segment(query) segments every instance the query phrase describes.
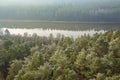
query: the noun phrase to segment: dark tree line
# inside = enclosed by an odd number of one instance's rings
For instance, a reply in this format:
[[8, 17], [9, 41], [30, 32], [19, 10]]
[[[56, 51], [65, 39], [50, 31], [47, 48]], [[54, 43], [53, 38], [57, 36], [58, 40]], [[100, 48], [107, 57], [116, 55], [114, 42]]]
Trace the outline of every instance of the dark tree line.
[[20, 6], [0, 7], [0, 19], [8, 19], [29, 20], [43, 20], [60, 21], [92, 21], [90, 22], [94, 21], [99, 22], [99, 21], [114, 22], [119, 22], [120, 20], [120, 7], [119, 5], [120, 1], [116, 0], [117, 1], [110, 0], [106, 0], [98, 1], [100, 0], [94, 1], [90, 1], [92, 2], [87, 3], [87, 1], [83, 3], [80, 3], [82, 2], [78, 0], [72, 1], [68, 0], [68, 3], [62, 0], [60, 4], [58, 0], [58, 2], [56, 5], [56, 3], [49, 5], [51, 4], [38, 5], [28, 6], [30, 5], [24, 7]]

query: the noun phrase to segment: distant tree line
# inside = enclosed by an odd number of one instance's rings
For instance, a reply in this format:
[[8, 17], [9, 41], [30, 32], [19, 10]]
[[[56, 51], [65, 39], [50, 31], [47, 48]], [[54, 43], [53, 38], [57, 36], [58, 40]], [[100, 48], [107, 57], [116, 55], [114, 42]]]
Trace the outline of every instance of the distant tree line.
[[19, 6], [18, 7], [14, 6], [6, 7], [0, 7], [0, 19], [10, 19], [27, 20], [43, 20], [60, 21], [93, 21], [100, 22], [98, 21], [119, 22], [120, 20], [120, 7], [119, 5], [120, 1], [117, 0], [117, 1], [108, 0], [108, 3], [107, 1], [105, 2], [99, 1], [95, 3], [93, 3], [87, 4], [87, 3], [84, 5], [80, 4], [80, 1], [77, 2], [79, 3], [75, 3], [73, 0], [72, 2], [68, 4], [64, 4], [64, 2], [60, 4], [56, 5], [55, 4], [51, 5], [47, 5], [27, 6], [23, 7]]

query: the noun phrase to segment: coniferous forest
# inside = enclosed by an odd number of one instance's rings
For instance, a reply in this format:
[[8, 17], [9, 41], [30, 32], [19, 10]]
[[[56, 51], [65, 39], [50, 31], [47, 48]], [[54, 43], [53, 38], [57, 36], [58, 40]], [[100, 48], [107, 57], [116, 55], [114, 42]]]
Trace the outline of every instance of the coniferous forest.
[[16, 0], [6, 1], [2, 0], [2, 2], [0, 4], [0, 19], [3, 20], [31, 20], [54, 21], [72, 21], [89, 22], [120, 22], [120, 0], [25, 0], [27, 1], [21, 0]]
[[51, 35], [48, 37], [40, 37], [36, 35], [35, 34], [30, 37], [26, 35], [23, 36], [19, 35], [10, 35], [8, 31], [6, 31], [6, 34], [0, 36], [0, 80], [119, 80], [120, 78], [120, 30], [114, 31], [111, 30], [104, 33], [97, 33], [92, 36], [88, 35], [86, 35], [79, 37], [75, 39], [68, 37], [61, 36], [59, 35], [55, 38]]

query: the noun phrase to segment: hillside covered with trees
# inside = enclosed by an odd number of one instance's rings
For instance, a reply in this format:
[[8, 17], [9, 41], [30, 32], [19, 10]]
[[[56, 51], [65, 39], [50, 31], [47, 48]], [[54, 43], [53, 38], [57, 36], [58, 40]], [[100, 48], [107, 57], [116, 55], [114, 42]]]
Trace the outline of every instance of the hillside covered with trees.
[[49, 38], [45, 37], [40, 37], [34, 34], [31, 38], [26, 35], [22, 36], [18, 35], [19, 36], [10, 35], [6, 30], [6, 34], [0, 36], [0, 79], [3, 80], [119, 80], [120, 78], [120, 32], [119, 30], [117, 31], [110, 31], [106, 32], [103, 34], [94, 34], [93, 36], [85, 35], [75, 39], [58, 35], [56, 39], [51, 34]]
[[0, 3], [0, 20], [38, 20], [61, 21], [75, 21], [98, 22], [119, 22], [120, 20], [120, 0], [66, 0], [68, 1], [64, 0], [35, 0], [33, 4], [33, 2], [30, 3], [30, 1], [32, 0], [28, 1], [28, 4], [26, 3], [23, 4], [22, 0], [21, 1], [20, 3], [11, 3], [7, 4]]

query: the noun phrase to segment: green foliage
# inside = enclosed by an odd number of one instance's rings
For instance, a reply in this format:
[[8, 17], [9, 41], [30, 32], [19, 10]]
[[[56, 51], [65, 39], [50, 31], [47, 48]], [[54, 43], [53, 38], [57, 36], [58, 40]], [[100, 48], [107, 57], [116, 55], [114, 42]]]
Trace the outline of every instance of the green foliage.
[[67, 58], [65, 54], [61, 51], [56, 51], [55, 54], [54, 53], [52, 57], [51, 55], [50, 61], [52, 64], [56, 64], [54, 66], [64, 67], [67, 63]]
[[12, 45], [12, 41], [10, 40], [4, 40], [3, 44], [2, 44], [5, 50], [6, 49], [10, 49], [8, 48]]
[[0, 50], [0, 64], [1, 68], [3, 65], [4, 67], [7, 62], [8, 64], [8, 56], [9, 56], [7, 52], [4, 50]]
[[8, 74], [10, 75], [8, 75], [6, 80], [13, 80], [16, 75], [17, 73], [18, 75], [18, 71], [22, 68], [22, 61], [20, 60], [13, 60], [11, 64], [10, 63], [9, 73]]
[[68, 37], [56, 38], [51, 38], [39, 37], [37, 36], [36, 40], [31, 37], [20, 37], [16, 36], [12, 38], [8, 37], [7, 39], [3, 39], [2, 42], [0, 50], [0, 75], [1, 79], [6, 78], [6, 80], [119, 80], [120, 78], [120, 36], [117, 34], [120, 34], [120, 31], [109, 31], [103, 34], [94, 34], [93, 36], [85, 35], [74, 40], [74, 39]]

